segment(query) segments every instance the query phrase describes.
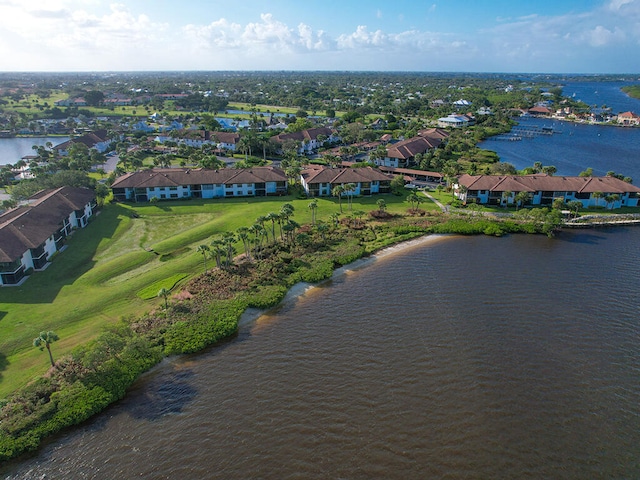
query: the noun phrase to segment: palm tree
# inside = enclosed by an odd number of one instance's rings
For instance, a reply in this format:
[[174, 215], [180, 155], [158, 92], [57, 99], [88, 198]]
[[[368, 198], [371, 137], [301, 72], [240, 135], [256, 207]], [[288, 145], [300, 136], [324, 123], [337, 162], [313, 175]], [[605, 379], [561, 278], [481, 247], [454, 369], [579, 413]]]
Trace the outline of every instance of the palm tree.
[[516, 210], [517, 212], [519, 206], [523, 206], [528, 202], [530, 198], [530, 194], [525, 191], [521, 191], [516, 194], [515, 198], [516, 204]]
[[604, 198], [604, 193], [599, 191], [597, 191], [592, 193], [592, 198], [595, 199], [595, 205], [597, 208], [600, 199]]
[[283, 232], [283, 225], [289, 222], [290, 217], [292, 217], [294, 213], [294, 209], [293, 205], [289, 203], [286, 203], [281, 206], [280, 214], [279, 212], [280, 220], [280, 232], [282, 238]]
[[619, 200], [620, 196], [616, 194], [609, 194], [604, 197], [607, 207], [608, 208], [612, 210], [615, 203], [615, 202]]
[[573, 200], [567, 203], [567, 205], [568, 209], [573, 212], [573, 216], [576, 217], [578, 216], [578, 212], [581, 207], [582, 209], [583, 203], [577, 200]]
[[207, 273], [207, 269], [206, 260], [208, 254], [210, 250], [209, 246], [208, 246], [204, 244], [203, 245], [199, 245], [196, 249], [196, 253], [197, 252], [203, 255], [204, 271], [204, 273]]
[[224, 242], [220, 239], [214, 239], [210, 244], [211, 250], [216, 262], [217, 267], [221, 269], [222, 263], [221, 258], [224, 251]]
[[501, 203], [504, 203], [505, 208], [508, 205], [510, 197], [511, 197], [512, 193], [511, 191], [503, 191], [501, 195]]
[[566, 203], [564, 197], [555, 197], [552, 203], [552, 208], [556, 210], [561, 210], [566, 207]]
[[416, 210], [420, 202], [421, 202], [421, 198], [414, 192], [413, 192], [408, 195], [406, 199], [411, 205], [411, 210]]
[[340, 213], [343, 213], [341, 201], [342, 195], [345, 191], [344, 186], [342, 185], [337, 185], [333, 187], [332, 192], [332, 196], [336, 196], [338, 198], [339, 202], [340, 209]]
[[362, 216], [364, 216], [366, 212], [359, 210], [354, 212], [353, 211], [353, 215], [357, 220], [357, 222], [353, 222], [359, 226], [361, 224], [362, 220]]
[[165, 311], [168, 307], [168, 303], [167, 299], [169, 294], [169, 290], [165, 288], [162, 288], [158, 291], [157, 296], [158, 297], [164, 297], [165, 309]]
[[387, 205], [386, 200], [382, 198], [379, 198], [376, 203], [378, 207], [378, 211], [381, 213], [385, 212]]
[[279, 219], [279, 214], [274, 212], [270, 212], [265, 216], [266, 220], [271, 221], [272, 223], [272, 230], [271, 228], [273, 242], [276, 243], [275, 230], [275, 225], [276, 223]]
[[267, 231], [258, 223], [257, 223], [248, 228], [248, 230], [250, 233], [254, 235], [253, 244], [254, 242], [254, 256], [258, 259], [259, 253], [258, 249], [261, 244], [262, 235]]
[[349, 208], [350, 212], [352, 209], [352, 199], [357, 187], [355, 183], [348, 183], [344, 185], [344, 191], [347, 195]]
[[339, 221], [340, 213], [336, 212], [333, 212], [329, 217], [332, 222], [333, 222], [335, 227], [337, 228], [339, 224]]
[[318, 207], [318, 203], [317, 199], [313, 199], [308, 205], [308, 207], [311, 211], [312, 217], [312, 225], [315, 225], [316, 215], [316, 211]]
[[229, 267], [233, 259], [233, 255], [234, 251], [233, 245], [236, 240], [235, 235], [231, 232], [225, 232], [222, 239], [226, 249], [226, 266]]
[[294, 207], [291, 203], [284, 203], [281, 207], [280, 211], [280, 215], [285, 221], [289, 220], [289, 218], [293, 216], [295, 208]]
[[244, 226], [237, 229], [237, 233], [238, 237], [242, 242], [244, 247], [245, 254], [249, 261], [251, 261], [251, 258], [249, 242], [249, 228], [248, 228]]
[[59, 339], [58, 335], [53, 331], [42, 331], [33, 341], [33, 345], [38, 348], [42, 351], [46, 348], [49, 354], [50, 362], [52, 367], [55, 367], [55, 363], [52, 355], [50, 345]]
[[293, 220], [289, 220], [284, 226], [283, 224], [283, 229], [286, 235], [285, 234], [286, 238], [288, 244], [293, 244], [294, 242], [294, 237], [296, 228], [299, 228], [299, 224]]

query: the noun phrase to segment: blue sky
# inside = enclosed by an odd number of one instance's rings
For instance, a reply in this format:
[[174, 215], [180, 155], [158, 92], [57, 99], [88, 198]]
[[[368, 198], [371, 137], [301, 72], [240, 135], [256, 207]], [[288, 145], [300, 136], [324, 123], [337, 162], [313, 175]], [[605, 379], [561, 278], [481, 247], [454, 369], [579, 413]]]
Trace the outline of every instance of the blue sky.
[[0, 0], [0, 71], [111, 71], [134, 70], [348, 70], [597, 73], [640, 73], [640, 0], [394, 0], [324, 0], [221, 1], [217, 0], [123, 0], [116, 2], [97, 0]]

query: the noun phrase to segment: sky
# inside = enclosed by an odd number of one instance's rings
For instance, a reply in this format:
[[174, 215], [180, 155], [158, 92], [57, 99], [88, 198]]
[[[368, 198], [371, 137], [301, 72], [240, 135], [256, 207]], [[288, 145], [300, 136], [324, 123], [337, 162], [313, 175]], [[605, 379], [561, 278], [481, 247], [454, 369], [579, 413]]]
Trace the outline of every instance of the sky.
[[477, 72], [608, 73], [640, 73], [640, 0], [270, 0], [121, 0], [116, 2], [97, 0], [0, 0], [0, 71], [104, 71], [277, 70]]

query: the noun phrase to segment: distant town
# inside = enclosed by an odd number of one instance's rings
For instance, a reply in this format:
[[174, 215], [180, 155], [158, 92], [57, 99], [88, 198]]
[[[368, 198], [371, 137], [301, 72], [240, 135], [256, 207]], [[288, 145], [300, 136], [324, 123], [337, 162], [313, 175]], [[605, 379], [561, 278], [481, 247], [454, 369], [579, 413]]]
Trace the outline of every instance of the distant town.
[[[222, 72], [218, 73], [98, 74], [3, 74], [0, 78], [0, 136], [10, 138], [18, 136], [67, 136], [71, 139], [59, 143], [52, 141], [19, 159], [0, 159], [0, 184], [7, 186], [63, 170], [105, 173], [104, 184], [110, 185], [124, 173], [152, 167], [240, 168], [273, 164], [295, 170], [309, 162], [331, 166], [369, 165], [393, 173], [390, 169], [399, 168], [430, 172], [425, 174], [403, 172], [410, 181], [419, 178], [431, 181], [462, 173], [475, 174], [517, 173], [488, 152], [477, 149], [478, 141], [508, 133], [519, 115], [532, 115], [572, 121], [629, 126], [638, 126], [640, 116], [634, 112], [613, 112], [605, 106], [586, 105], [576, 99], [562, 97], [562, 78], [543, 76], [527, 79], [497, 75], [369, 73]], [[37, 186], [10, 188], [15, 193], [5, 206], [28, 196]], [[517, 141], [517, 133], [506, 137]]]

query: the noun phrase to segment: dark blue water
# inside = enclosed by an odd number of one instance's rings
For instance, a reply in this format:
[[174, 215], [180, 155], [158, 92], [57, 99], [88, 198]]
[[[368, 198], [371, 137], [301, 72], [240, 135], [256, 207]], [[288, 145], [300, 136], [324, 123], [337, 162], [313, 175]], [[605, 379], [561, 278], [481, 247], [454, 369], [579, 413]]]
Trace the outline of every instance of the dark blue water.
[[[640, 128], [625, 128], [613, 126], [579, 124], [570, 122], [528, 117], [521, 117], [516, 120], [523, 126], [552, 127], [557, 133], [550, 136], [544, 135], [515, 142], [489, 140], [481, 143], [480, 147], [497, 152], [503, 162], [512, 163], [518, 170], [531, 166], [536, 162], [540, 162], [544, 165], [554, 165], [557, 169], [557, 175], [577, 175], [590, 166], [595, 175], [604, 175], [610, 171], [633, 177], [635, 185], [640, 183]], [[610, 94], [606, 99], [613, 99], [606, 105], [614, 105], [621, 111], [630, 110], [640, 112], [640, 100], [629, 97], [619, 90], [620, 82], [613, 85], [600, 82], [571, 83], [565, 87], [565, 92], [578, 92], [590, 102], [605, 93]]]
[[563, 91], [563, 95], [582, 101], [591, 106], [606, 107], [610, 108], [613, 113], [619, 113], [630, 110], [640, 114], [640, 100], [630, 97], [620, 89], [624, 86], [636, 85], [640, 82], [571, 82], [564, 85]]

